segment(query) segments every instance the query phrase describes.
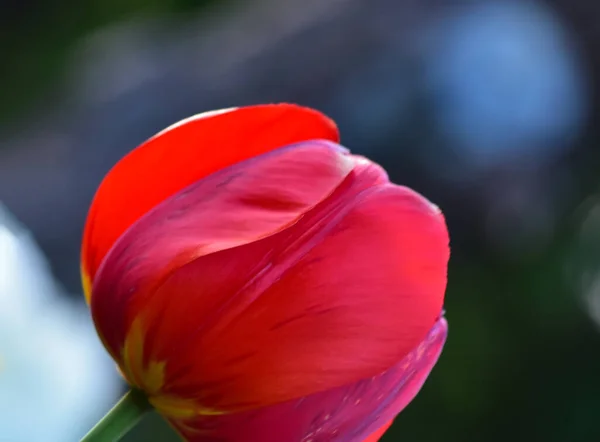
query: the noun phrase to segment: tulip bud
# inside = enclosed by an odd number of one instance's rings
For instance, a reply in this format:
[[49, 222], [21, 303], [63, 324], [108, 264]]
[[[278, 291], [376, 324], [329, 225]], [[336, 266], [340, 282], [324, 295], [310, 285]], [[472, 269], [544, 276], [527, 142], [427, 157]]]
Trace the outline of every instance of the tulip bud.
[[442, 312], [449, 255], [447, 228], [440, 210], [416, 192], [391, 183], [382, 167], [339, 146], [336, 124], [316, 111], [291, 105], [262, 105], [203, 114], [184, 121], [156, 135], [126, 156], [105, 177], [92, 203], [85, 230], [82, 251], [82, 272], [86, 295], [98, 333], [130, 385], [145, 392], [148, 400], [187, 441], [260, 442], [351, 442], [376, 441], [399, 412], [414, 398], [439, 356], [448, 330]]

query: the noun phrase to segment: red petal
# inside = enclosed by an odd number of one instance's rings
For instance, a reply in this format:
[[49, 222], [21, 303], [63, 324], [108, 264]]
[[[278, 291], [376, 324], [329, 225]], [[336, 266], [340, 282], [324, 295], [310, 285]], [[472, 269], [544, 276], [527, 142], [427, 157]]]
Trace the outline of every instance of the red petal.
[[339, 137], [335, 123], [317, 111], [288, 104], [253, 106], [221, 112], [206, 113], [181, 122], [156, 135], [123, 158], [107, 175], [98, 189], [90, 209], [85, 229], [82, 250], [82, 269], [85, 286], [93, 282], [96, 272], [106, 254], [115, 242], [136, 220], [165, 199], [198, 180], [230, 165], [292, 143], [313, 139], [325, 139], [337, 142]]
[[385, 372], [371, 378], [361, 380], [355, 383], [287, 402], [255, 410], [219, 416], [203, 416], [185, 421], [171, 421], [189, 442], [235, 442], [241, 440], [252, 442], [308, 441], [315, 442], [377, 442], [391, 424], [395, 416], [403, 410], [414, 398], [424, 383], [439, 357], [447, 334], [447, 322], [442, 318], [435, 325], [421, 344], [401, 361]]
[[[385, 183], [356, 196], [356, 192], [385, 180], [379, 169], [363, 161], [361, 175], [354, 171], [338, 191], [294, 226], [260, 241], [252, 227], [276, 205], [263, 212], [240, 210], [244, 205], [224, 211], [215, 203], [187, 205], [183, 218], [170, 219], [181, 214], [174, 203], [178, 196], [135, 225], [112, 251], [94, 289], [93, 315], [109, 346], [121, 345], [133, 317], [142, 317], [146, 325], [145, 362], [166, 362], [165, 384], [160, 393], [197, 402], [199, 407], [230, 411], [273, 404], [353, 382], [382, 372], [404, 356], [422, 340], [441, 312], [446, 280], [446, 267], [449, 253], [447, 232], [440, 211], [414, 191]], [[220, 226], [227, 227], [238, 218], [248, 221], [241, 233], [247, 244], [198, 258], [173, 273], [156, 291], [151, 287], [166, 273], [194, 255], [186, 251], [198, 244], [212, 245]], [[193, 202], [207, 192], [194, 186]], [[216, 220], [200, 228], [208, 215]], [[272, 180], [268, 174], [259, 174], [266, 183]], [[267, 186], [264, 195], [270, 195], [274, 188]], [[244, 186], [237, 186], [235, 191], [243, 194]], [[243, 170], [257, 170], [256, 164]], [[347, 194], [354, 198], [350, 205]]]
[[[196, 398], [201, 405], [218, 410], [231, 410], [268, 405], [356, 381], [387, 369], [418, 345], [435, 322], [442, 308], [446, 279], [446, 268], [449, 255], [447, 231], [438, 210], [417, 194], [405, 188], [387, 185], [366, 192], [345, 206], [326, 207], [330, 214], [309, 216], [286, 231], [263, 242], [199, 259], [180, 269], [162, 286], [147, 311], [156, 330], [156, 342], [149, 342], [153, 359], [167, 361], [165, 393], [178, 397]], [[179, 308], [184, 298], [188, 311], [186, 315]], [[240, 274], [240, 280], [232, 284], [232, 274]], [[291, 244], [285, 235], [294, 235], [296, 241]], [[172, 345], [185, 336], [184, 344]]]
[[388, 422], [380, 428], [370, 435], [363, 441], [361, 442], [378, 442], [381, 437], [382, 437], [392, 424], [393, 420]]
[[[124, 342], [126, 330], [153, 296], [155, 290], [172, 271], [201, 256], [253, 242], [271, 235], [295, 223], [309, 210], [332, 193], [352, 170], [353, 162], [341, 147], [326, 141], [312, 141], [282, 148], [227, 168], [199, 181], [158, 206], [138, 221], [118, 240], [100, 268], [93, 288], [92, 313], [99, 331], [114, 357], [118, 357]], [[224, 298], [225, 293], [198, 297], [205, 291], [222, 290], [222, 285], [215, 286], [211, 280], [214, 275], [227, 278], [224, 282], [228, 287], [244, 273], [234, 266], [227, 265], [213, 270], [203, 269], [203, 278], [199, 285], [191, 287], [193, 294], [178, 293], [173, 307], [182, 309], [188, 320], [186, 326], [195, 326], [199, 316], [213, 311], [215, 302]], [[180, 322], [179, 313], [173, 311], [166, 321]]]

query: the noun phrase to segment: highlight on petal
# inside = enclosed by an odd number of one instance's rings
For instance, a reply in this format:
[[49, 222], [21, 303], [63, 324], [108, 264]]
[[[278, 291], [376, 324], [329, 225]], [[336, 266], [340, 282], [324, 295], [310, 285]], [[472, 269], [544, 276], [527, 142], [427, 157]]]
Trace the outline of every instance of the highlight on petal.
[[[164, 383], [153, 402], [173, 405], [179, 415], [230, 413], [279, 403], [372, 377], [392, 366], [423, 340], [442, 310], [449, 253], [447, 232], [440, 211], [417, 193], [385, 182], [385, 173], [371, 163], [352, 158], [355, 170], [339, 172], [338, 151], [316, 149], [324, 143], [306, 143], [253, 159], [253, 165], [240, 164], [200, 182], [166, 202], [134, 225], [112, 249], [95, 281], [92, 312], [98, 328], [117, 361], [134, 318], [142, 318], [146, 326], [142, 364], [135, 372], [145, 373], [150, 365], [165, 362]], [[303, 149], [310, 150], [289, 163], [274, 161], [272, 169], [259, 170], [264, 161]], [[310, 175], [310, 169], [292, 167], [300, 157], [310, 158], [308, 165], [322, 164], [323, 170]], [[241, 184], [255, 173], [257, 186]], [[331, 160], [314, 162], [320, 155]], [[210, 195], [210, 204], [201, 204]]]
[[372, 433], [365, 439], [361, 442], [378, 442], [380, 439], [385, 433], [393, 423], [393, 420], [388, 422], [381, 427], [373, 433]]
[[191, 419], [170, 419], [172, 424], [189, 442], [234, 442], [240, 440], [251, 442], [309, 441], [314, 442], [377, 442], [391, 424], [395, 416], [403, 410], [414, 398], [424, 383], [439, 357], [447, 335], [447, 323], [442, 317], [431, 329], [421, 344], [400, 361], [387, 370], [372, 377], [360, 380], [354, 383], [286, 402], [253, 410], [216, 416], [199, 415]]
[[155, 206], [194, 182], [224, 168], [256, 156], [290, 144], [313, 139], [322, 139], [337, 142], [339, 137], [335, 123], [317, 111], [289, 104], [271, 104], [229, 109], [202, 114], [182, 121], [159, 133], [131, 152], [112, 168], [99, 187], [91, 206], [85, 228], [82, 249], [82, 275], [86, 298], [89, 303], [89, 291], [102, 260], [118, 238], [134, 223]]
[[[162, 203], [139, 220], [118, 240], [100, 269], [94, 282], [93, 293], [99, 295], [97, 300], [92, 299], [92, 313], [99, 332], [112, 355], [118, 359], [130, 325], [154, 298], [158, 298], [155, 293], [173, 271], [200, 257], [253, 242], [272, 235], [295, 223], [314, 207], [334, 192], [352, 170], [353, 163], [345, 150], [335, 144], [325, 141], [312, 141], [289, 146], [231, 166], [195, 183]], [[226, 293], [200, 298], [186, 298], [186, 293], [182, 293], [171, 299], [192, 320], [187, 325], [197, 324], [202, 315], [214, 312], [214, 302], [225, 299]], [[221, 276], [226, 269], [232, 270], [226, 289], [246, 273], [227, 264], [223, 269], [215, 269], [214, 274]], [[217, 288], [223, 290], [210, 282], [211, 274], [204, 272], [205, 279], [197, 286], [189, 287], [196, 294]], [[177, 314], [165, 317], [166, 321], [178, 321]], [[140, 323], [156, 326], [147, 318]]]
[[[361, 193], [352, 204], [332, 208], [328, 219], [326, 214], [309, 215], [276, 238], [248, 245], [246, 250], [237, 249], [203, 257], [176, 271], [156, 293], [154, 301], [144, 306], [156, 329], [150, 357], [167, 360], [165, 394], [193, 398], [203, 406], [225, 410], [233, 410], [277, 403], [371, 376], [389, 367], [419, 343], [439, 316], [443, 303], [448, 255], [448, 241], [443, 223], [424, 201], [408, 190], [391, 186]], [[175, 293], [190, 300], [190, 305], [201, 303], [193, 318], [171, 314]], [[178, 323], [165, 322], [157, 313], [178, 319]], [[295, 234], [294, 243], [282, 237]], [[233, 271], [240, 275], [239, 284], [232, 276]], [[196, 287], [209, 287], [200, 294]], [[169, 342], [182, 342], [176, 346], [168, 346]]]

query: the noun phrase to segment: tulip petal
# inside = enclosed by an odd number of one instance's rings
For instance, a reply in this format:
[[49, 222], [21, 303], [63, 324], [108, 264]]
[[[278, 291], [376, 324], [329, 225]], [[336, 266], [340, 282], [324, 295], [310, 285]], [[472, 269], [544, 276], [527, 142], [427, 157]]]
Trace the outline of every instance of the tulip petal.
[[402, 360], [384, 373], [355, 383], [287, 402], [254, 410], [220, 416], [201, 416], [186, 420], [171, 420], [172, 425], [190, 442], [235, 442], [241, 440], [248, 442], [279, 442], [284, 441], [315, 442], [377, 442], [392, 422], [394, 417], [412, 401], [424, 383], [439, 357], [447, 334], [447, 322], [441, 318], [430, 331], [422, 343]]
[[381, 437], [382, 437], [392, 424], [393, 420], [388, 422], [373, 433], [372, 433], [363, 441], [361, 442], [378, 442]]
[[82, 248], [82, 275], [86, 297], [89, 303], [89, 290], [98, 268], [106, 254], [117, 240], [133, 223], [158, 204], [182, 189], [202, 178], [233, 164], [292, 143], [314, 139], [324, 139], [337, 142], [339, 137], [335, 123], [317, 111], [289, 104], [261, 105], [201, 114], [176, 124], [153, 137], [123, 158], [106, 176], [95, 195], [86, 224]]
[[[177, 199], [191, 195], [203, 196], [221, 179], [217, 176], [202, 181], [189, 192], [174, 198], [138, 222], [111, 251], [95, 285], [92, 312], [101, 335], [117, 360], [134, 318], [144, 323], [144, 359], [133, 368], [137, 375], [147, 373], [164, 380], [163, 388], [153, 388], [153, 404], [166, 415], [218, 414], [271, 405], [368, 378], [387, 369], [418, 345], [439, 316], [443, 302], [449, 253], [447, 231], [440, 211], [420, 195], [406, 188], [386, 183], [385, 172], [366, 160], [353, 158], [356, 167], [334, 194], [306, 214], [308, 199], [292, 219], [300, 221], [273, 235], [273, 224], [265, 223], [278, 204], [244, 209], [244, 204], [184, 204], [186, 211], [177, 210]], [[279, 188], [292, 191], [301, 181], [289, 186], [271, 177], [269, 173], [256, 172], [265, 183], [273, 182], [278, 186], [264, 185], [263, 199]], [[217, 191], [214, 201], [232, 196], [237, 203], [249, 200], [243, 195], [253, 187], [234, 186], [231, 192]], [[311, 186], [300, 187], [321, 196], [344, 174], [332, 172], [328, 173], [336, 179], [326, 179], [318, 191]], [[265, 160], [260, 156], [251, 167], [240, 166], [244, 177]], [[218, 230], [241, 235], [239, 241], [231, 241]], [[323, 170], [303, 176], [322, 179]], [[237, 171], [226, 170], [222, 177], [237, 176]], [[193, 247], [206, 248], [204, 257]], [[156, 366], [163, 367], [165, 373], [157, 373]], [[310, 165], [318, 157], [311, 153]]]
[[[140, 219], [117, 241], [99, 270], [93, 289], [92, 313], [100, 335], [114, 358], [121, 359], [122, 346], [133, 349], [139, 354], [140, 340], [147, 330], [137, 314], [155, 295], [155, 291], [174, 270], [199, 257], [253, 242], [272, 235], [295, 223], [308, 211], [335, 191], [351, 171], [354, 164], [344, 149], [328, 141], [312, 141], [285, 147], [229, 167], [195, 183], [164, 202]], [[203, 269], [205, 278], [193, 290], [195, 304], [191, 305], [189, 295], [183, 292], [181, 298], [173, 298], [183, 310], [169, 315], [167, 320], [180, 321], [179, 314], [187, 314], [187, 326], [196, 325], [204, 311], [213, 311], [215, 303], [223, 296], [198, 296], [204, 291], [223, 288], [212, 284], [212, 274], [227, 278], [226, 283], [230, 285], [242, 276], [235, 267], [227, 266], [213, 270]], [[126, 333], [136, 319], [136, 333], [131, 333], [127, 341]], [[126, 373], [128, 367], [121, 367]]]
[[[362, 193], [350, 204], [323, 207], [327, 214], [313, 213], [277, 236], [241, 248], [203, 257], [178, 270], [162, 285], [153, 302], [144, 305], [156, 330], [149, 338], [149, 360], [167, 360], [164, 393], [169, 396], [195, 398], [200, 408], [228, 411], [267, 405], [302, 396], [374, 375], [388, 368], [418, 344], [435, 322], [442, 309], [446, 280], [446, 267], [449, 256], [447, 232], [440, 211], [419, 195], [405, 188], [386, 185]], [[189, 298], [188, 315], [171, 308]], [[166, 316], [177, 319], [178, 324], [165, 320]], [[240, 281], [235, 281], [234, 273], [240, 275]]]

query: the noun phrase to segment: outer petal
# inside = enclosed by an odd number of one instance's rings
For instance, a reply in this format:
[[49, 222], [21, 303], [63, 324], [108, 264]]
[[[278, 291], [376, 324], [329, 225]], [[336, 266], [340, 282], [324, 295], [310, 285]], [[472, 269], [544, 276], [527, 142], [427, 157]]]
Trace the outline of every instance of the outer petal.
[[[277, 234], [252, 243], [203, 256], [178, 269], [155, 288], [142, 282], [153, 277], [154, 269], [171, 265], [172, 255], [164, 256], [157, 244], [163, 231], [178, 238], [177, 228], [146, 230], [141, 221], [128, 234], [137, 244], [154, 241], [141, 255], [138, 246], [129, 247], [125, 240], [112, 251], [94, 289], [93, 316], [110, 346], [125, 341], [123, 365], [130, 380], [148, 391], [156, 408], [171, 416], [224, 413], [270, 405], [367, 378], [386, 370], [420, 343], [441, 312], [446, 280], [446, 267], [449, 253], [447, 231], [439, 210], [413, 191], [383, 182], [381, 170], [363, 161], [333, 195], [306, 215], [298, 223]], [[198, 242], [183, 228], [181, 244]], [[183, 219], [193, 219], [199, 206], [191, 206]], [[135, 256], [139, 257], [128, 277], [124, 270]], [[156, 210], [157, 222], [173, 211]], [[116, 318], [115, 312], [129, 311], [126, 318]], [[129, 354], [127, 348], [143, 350]]]
[[[413, 192], [403, 188], [388, 186], [360, 194], [351, 205], [331, 207], [331, 218], [321, 214], [312, 219], [308, 217], [276, 238], [269, 238], [261, 244], [250, 244], [246, 250], [231, 250], [199, 259], [176, 272], [156, 294], [156, 303], [148, 304], [149, 323], [158, 330], [148, 339], [150, 360], [167, 361], [163, 394], [174, 397], [195, 398], [200, 407], [224, 411], [272, 404], [352, 382], [381, 372], [408, 353], [423, 339], [441, 312], [445, 288], [448, 244], [445, 227], [438, 211]], [[215, 287], [202, 296], [221, 299], [225, 293], [231, 294], [226, 303], [211, 311], [206, 321], [190, 318], [187, 328], [189, 336], [167, 354], [151, 337], [157, 336], [166, 344], [182, 334], [178, 326], [176, 335], [171, 335], [156, 312], [169, 316], [167, 305], [177, 304], [176, 295], [198, 300], [197, 286]], [[253, 269], [248, 284], [231, 288], [229, 276], [232, 269]], [[296, 230], [295, 242], [283, 238]], [[211, 272], [210, 283], [205, 283], [207, 270]]]
[[382, 437], [392, 424], [393, 420], [388, 422], [373, 433], [368, 436], [363, 442], [378, 442], [381, 437]]
[[394, 417], [412, 401], [422, 386], [439, 357], [447, 334], [446, 320], [440, 319], [421, 344], [401, 361], [385, 372], [371, 378], [361, 380], [355, 383], [287, 402], [256, 410], [219, 416], [200, 416], [194, 419], [170, 421], [184, 437], [190, 442], [235, 442], [241, 440], [248, 442], [377, 442], [390, 425]]
[[[100, 269], [93, 288], [92, 312], [98, 329], [112, 355], [118, 358], [125, 343], [125, 333], [137, 315], [150, 301], [157, 289], [174, 270], [201, 256], [253, 242], [282, 230], [295, 223], [308, 211], [331, 194], [352, 170], [353, 164], [349, 155], [338, 145], [324, 141], [313, 141], [285, 147], [227, 168], [197, 182], [155, 208], [141, 219], [118, 240]], [[214, 311], [214, 303], [224, 298], [223, 292], [211, 297], [195, 297], [196, 304], [191, 305], [189, 295], [181, 292], [181, 297], [172, 298], [188, 317], [187, 326], [195, 326], [202, 314]], [[215, 269], [216, 275], [229, 278], [224, 282], [229, 286], [242, 275], [234, 265]], [[196, 296], [214, 288], [211, 279], [212, 270], [204, 269], [204, 280], [194, 287], [190, 286]], [[180, 320], [178, 312], [167, 319], [176, 322]], [[139, 350], [137, 343], [131, 343], [128, 347]]]
[[92, 203], [85, 228], [82, 250], [82, 275], [86, 297], [89, 302], [89, 289], [102, 260], [119, 236], [138, 219], [155, 206], [177, 192], [200, 179], [233, 164], [289, 144], [312, 139], [325, 139], [337, 142], [339, 137], [335, 123], [317, 111], [293, 105], [280, 104], [253, 106], [206, 113], [184, 120], [156, 135], [123, 158], [107, 175], [100, 186]]

